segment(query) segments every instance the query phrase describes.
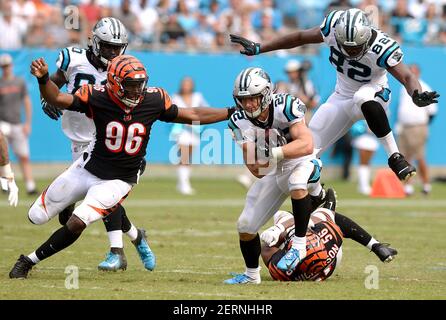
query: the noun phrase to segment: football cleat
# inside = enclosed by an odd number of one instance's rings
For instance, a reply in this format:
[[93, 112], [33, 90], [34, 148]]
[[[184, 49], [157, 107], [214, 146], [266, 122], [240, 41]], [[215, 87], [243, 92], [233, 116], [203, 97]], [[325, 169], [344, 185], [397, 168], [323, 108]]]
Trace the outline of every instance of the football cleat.
[[22, 255], [20, 255], [20, 256], [12, 269], [9, 274], [9, 278], [14, 279], [26, 279], [29, 272], [35, 264], [31, 260], [31, 259], [26, 256]]
[[397, 152], [396, 152], [392, 154], [388, 160], [388, 165], [401, 181], [407, 181], [412, 177], [416, 175], [416, 168], [406, 161], [405, 157], [401, 154]]
[[323, 187], [322, 185], [322, 189], [319, 195], [318, 196], [314, 196], [310, 195], [311, 201], [311, 207], [312, 205], [311, 212], [312, 212], [319, 207], [325, 202], [326, 194], [327, 193]]
[[114, 253], [110, 251], [106, 256], [106, 259], [99, 264], [98, 266], [98, 270], [105, 271], [111, 271], [126, 270], [127, 266], [127, 261], [123, 251], [122, 254], [118, 253]]
[[335, 190], [331, 188], [330, 188], [326, 190], [325, 202], [323, 206], [323, 207], [332, 211], [335, 211], [336, 207], [337, 200], [337, 196]]
[[260, 277], [256, 278], [252, 278], [244, 273], [240, 274], [232, 273], [230, 274], [233, 275], [233, 278], [228, 279], [223, 282], [226, 284], [259, 284], [261, 283], [261, 279]]
[[146, 231], [143, 229], [138, 229], [138, 235], [136, 240], [131, 242], [135, 245], [135, 247], [144, 266], [146, 270], [152, 271], [155, 269], [156, 263], [156, 258], [153, 252], [150, 248], [147, 241]]
[[397, 250], [390, 247], [390, 244], [386, 243], [376, 243], [372, 245], [372, 250], [379, 258], [382, 262], [391, 262], [397, 254]]
[[306, 257], [306, 249], [303, 249], [299, 250], [295, 248], [291, 247], [291, 249], [283, 256], [279, 262], [278, 261], [277, 267], [281, 270], [288, 273], [293, 272], [299, 263], [300, 262]]

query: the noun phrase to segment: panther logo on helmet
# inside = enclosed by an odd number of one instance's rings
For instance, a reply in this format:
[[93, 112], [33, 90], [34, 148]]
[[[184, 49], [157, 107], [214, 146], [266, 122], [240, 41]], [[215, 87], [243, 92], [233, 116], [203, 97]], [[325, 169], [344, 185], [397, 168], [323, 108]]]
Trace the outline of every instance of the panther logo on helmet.
[[126, 106], [125, 110], [128, 114], [135, 107], [143, 101], [148, 79], [148, 75], [144, 66], [137, 58], [129, 55], [120, 55], [112, 60], [107, 69], [107, 82], [106, 86], [110, 93]]

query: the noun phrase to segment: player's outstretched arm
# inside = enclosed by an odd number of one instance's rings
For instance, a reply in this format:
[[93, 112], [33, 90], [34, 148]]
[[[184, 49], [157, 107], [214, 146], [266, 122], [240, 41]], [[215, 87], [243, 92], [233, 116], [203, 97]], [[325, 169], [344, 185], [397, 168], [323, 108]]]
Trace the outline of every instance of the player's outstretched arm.
[[219, 108], [199, 107], [194, 108], [178, 108], [178, 113], [176, 118], [171, 122], [193, 124], [207, 124], [214, 123], [226, 120], [234, 113], [236, 109], [235, 107], [227, 108]]
[[387, 69], [406, 89], [408, 93], [412, 98], [413, 102], [419, 107], [424, 107], [429, 105], [433, 103], [438, 103], [439, 94], [435, 91], [430, 92], [428, 91], [423, 92], [420, 84], [417, 78], [404, 63], [400, 63], [395, 66], [391, 68]]
[[[42, 109], [47, 116], [54, 120], [58, 120], [62, 114], [61, 110], [49, 104], [41, 97], [41, 103]], [[60, 89], [67, 82], [63, 73], [59, 68], [56, 72], [50, 75], [50, 80], [53, 81]]]
[[50, 79], [48, 71], [48, 66], [43, 58], [40, 58], [33, 61], [30, 67], [31, 69], [31, 73], [37, 78], [39, 85], [39, 89], [42, 96], [48, 103], [60, 109], [65, 109], [71, 106], [74, 99], [73, 95], [60, 92], [58, 86]]
[[299, 30], [290, 34], [279, 37], [271, 41], [264, 43], [265, 44], [256, 43], [250, 40], [234, 34], [230, 34], [230, 38], [231, 42], [239, 44], [244, 48], [240, 52], [241, 54], [250, 55], [248, 56], [257, 55], [263, 53], [283, 49], [289, 49], [307, 44], [314, 43], [323, 43], [323, 38], [319, 27], [315, 27], [310, 29], [304, 30]]

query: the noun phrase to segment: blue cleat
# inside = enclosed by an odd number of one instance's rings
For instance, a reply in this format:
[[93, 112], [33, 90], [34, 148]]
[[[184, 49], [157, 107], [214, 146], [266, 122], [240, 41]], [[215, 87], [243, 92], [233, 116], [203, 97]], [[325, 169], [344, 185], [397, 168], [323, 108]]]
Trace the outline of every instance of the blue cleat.
[[135, 245], [135, 247], [144, 266], [146, 270], [152, 271], [155, 269], [156, 263], [156, 258], [153, 252], [150, 248], [147, 241], [146, 231], [143, 229], [138, 229], [138, 236], [136, 240], [131, 242]]
[[125, 256], [122, 252], [122, 254], [110, 252], [106, 255], [106, 259], [98, 265], [98, 269], [102, 271], [109, 271], [126, 270], [127, 266], [127, 261]]
[[260, 277], [256, 279], [252, 278], [247, 275], [243, 273], [242, 274], [230, 273], [235, 277], [225, 280], [224, 283], [227, 284], [260, 284], [261, 280]]
[[281, 259], [278, 263], [277, 266], [279, 269], [285, 272], [293, 272], [300, 261], [302, 261], [306, 256], [306, 249], [303, 249], [299, 250], [295, 248], [292, 247]]

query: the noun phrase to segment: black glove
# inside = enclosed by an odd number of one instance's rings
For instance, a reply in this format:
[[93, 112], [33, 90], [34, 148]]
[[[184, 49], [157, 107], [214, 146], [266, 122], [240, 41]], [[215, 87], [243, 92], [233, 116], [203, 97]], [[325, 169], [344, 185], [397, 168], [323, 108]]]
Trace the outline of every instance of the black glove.
[[42, 109], [46, 115], [52, 119], [57, 121], [60, 117], [63, 114], [61, 110], [53, 106], [48, 104], [42, 97], [41, 100]]
[[414, 104], [415, 104], [419, 107], [425, 107], [433, 103], [438, 103], [437, 99], [440, 95], [435, 91], [431, 92], [427, 91], [423, 92], [419, 95], [418, 90], [415, 90], [412, 96], [412, 100]]
[[243, 37], [238, 36], [233, 34], [230, 34], [230, 38], [231, 42], [239, 44], [245, 49], [239, 51], [241, 52], [239, 53], [244, 54], [249, 56], [261, 54], [260, 53], [260, 43], [256, 43]]

